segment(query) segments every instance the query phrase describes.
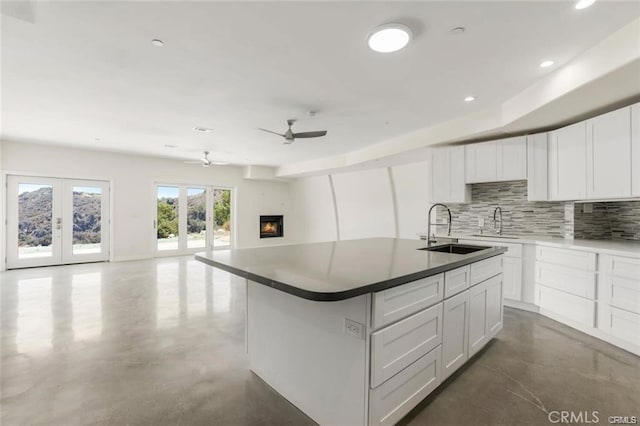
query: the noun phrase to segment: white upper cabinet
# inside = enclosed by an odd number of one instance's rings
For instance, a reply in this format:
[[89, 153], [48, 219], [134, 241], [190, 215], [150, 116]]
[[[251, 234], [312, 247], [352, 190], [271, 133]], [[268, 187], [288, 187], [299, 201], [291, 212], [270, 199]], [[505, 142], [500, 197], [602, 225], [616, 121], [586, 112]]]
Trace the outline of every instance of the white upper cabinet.
[[548, 198], [548, 186], [547, 171], [548, 151], [547, 147], [548, 133], [540, 133], [542, 134], [529, 135], [526, 137], [527, 151], [527, 187], [528, 201], [546, 201]]
[[631, 135], [632, 179], [632, 196], [636, 197], [640, 197], [640, 103], [631, 106]]
[[445, 203], [464, 203], [470, 201], [470, 192], [465, 183], [465, 150], [464, 146], [437, 148], [431, 150], [431, 160], [430, 164], [431, 172], [431, 201]]
[[527, 179], [527, 157], [526, 138], [522, 136], [497, 141], [497, 180], [501, 181], [522, 180]]
[[497, 178], [497, 143], [493, 142], [488, 142], [465, 145], [465, 165], [466, 183], [496, 182]]
[[525, 137], [516, 137], [495, 141], [465, 145], [465, 165], [466, 183], [475, 183], [505, 181], [527, 179], [527, 161], [526, 142]]
[[586, 159], [587, 183], [587, 198], [592, 199], [631, 197], [631, 108], [627, 107], [590, 119], [586, 121], [587, 135], [587, 155]]
[[586, 199], [586, 182], [587, 178], [586, 167], [586, 122], [583, 121], [554, 131], [549, 133], [548, 147], [549, 151], [548, 162], [548, 187], [550, 200], [579, 200]]

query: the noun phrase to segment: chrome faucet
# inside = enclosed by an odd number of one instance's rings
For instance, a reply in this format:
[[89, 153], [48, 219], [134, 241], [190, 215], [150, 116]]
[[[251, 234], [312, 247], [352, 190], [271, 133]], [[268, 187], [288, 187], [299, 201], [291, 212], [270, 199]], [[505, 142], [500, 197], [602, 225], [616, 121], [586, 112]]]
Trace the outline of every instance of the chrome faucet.
[[444, 207], [448, 213], [448, 229], [447, 236], [451, 235], [451, 213], [449, 208], [445, 205], [441, 203], [436, 203], [431, 206], [428, 212], [427, 240], [427, 246], [429, 247], [435, 240], [435, 231], [434, 234], [434, 240], [431, 239], [431, 227], [432, 225], [436, 226], [440, 224], [437, 223], [431, 223], [431, 213], [434, 208], [438, 206]]
[[497, 230], [498, 235], [502, 235], [503, 220], [502, 215], [502, 210], [499, 206], [494, 209], [493, 219], [494, 229], [495, 230], [497, 226], [496, 214], [499, 213], [499, 223], [498, 232]]

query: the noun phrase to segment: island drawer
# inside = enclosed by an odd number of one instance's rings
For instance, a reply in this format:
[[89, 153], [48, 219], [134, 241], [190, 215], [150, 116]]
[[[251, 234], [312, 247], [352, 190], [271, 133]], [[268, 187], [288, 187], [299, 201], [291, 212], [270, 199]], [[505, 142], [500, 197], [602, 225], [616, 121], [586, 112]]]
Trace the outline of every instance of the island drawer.
[[442, 343], [442, 325], [443, 305], [440, 303], [433, 306], [371, 334], [371, 387], [375, 388], [401, 371], [437, 346]]
[[466, 266], [449, 271], [445, 272], [444, 276], [445, 288], [444, 297], [448, 298], [465, 290], [469, 287], [470, 283], [470, 266], [466, 264]]
[[498, 255], [485, 260], [470, 264], [470, 286], [472, 286], [488, 279], [501, 273], [502, 273], [502, 255]]
[[430, 352], [422, 357], [395, 376], [375, 389], [370, 390], [369, 421], [370, 426], [379, 426], [394, 425], [435, 389], [441, 382], [441, 346], [438, 346]]
[[408, 316], [437, 303], [443, 299], [444, 289], [444, 273], [432, 276], [378, 292], [374, 294], [373, 301], [372, 327], [374, 330], [392, 323]]

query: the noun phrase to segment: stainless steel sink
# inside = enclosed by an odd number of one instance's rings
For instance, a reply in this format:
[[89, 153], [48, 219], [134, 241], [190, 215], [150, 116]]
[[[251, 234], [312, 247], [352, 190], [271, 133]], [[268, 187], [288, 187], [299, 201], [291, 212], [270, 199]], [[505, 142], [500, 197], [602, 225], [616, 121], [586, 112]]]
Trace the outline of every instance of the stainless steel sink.
[[494, 235], [478, 234], [474, 234], [470, 236], [476, 237], [489, 238], [508, 239], [518, 239], [519, 237], [510, 236]]
[[454, 254], [467, 254], [482, 250], [489, 248], [490, 247], [483, 247], [470, 245], [456, 244], [446, 244], [442, 245], [420, 248], [417, 250], [421, 250], [438, 252]]

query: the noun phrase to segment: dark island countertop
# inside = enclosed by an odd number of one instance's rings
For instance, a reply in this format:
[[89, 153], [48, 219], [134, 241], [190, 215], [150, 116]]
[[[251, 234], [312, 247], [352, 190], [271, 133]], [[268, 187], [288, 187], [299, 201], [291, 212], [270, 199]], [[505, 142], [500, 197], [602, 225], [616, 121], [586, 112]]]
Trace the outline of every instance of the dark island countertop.
[[231, 273], [302, 298], [317, 301], [336, 301], [386, 289], [437, 274], [504, 253], [507, 249], [500, 247], [488, 247], [483, 250], [464, 255], [418, 250], [425, 247], [425, 241], [388, 238], [369, 238], [364, 239], [228, 250], [203, 252], [195, 255], [196, 260]]

